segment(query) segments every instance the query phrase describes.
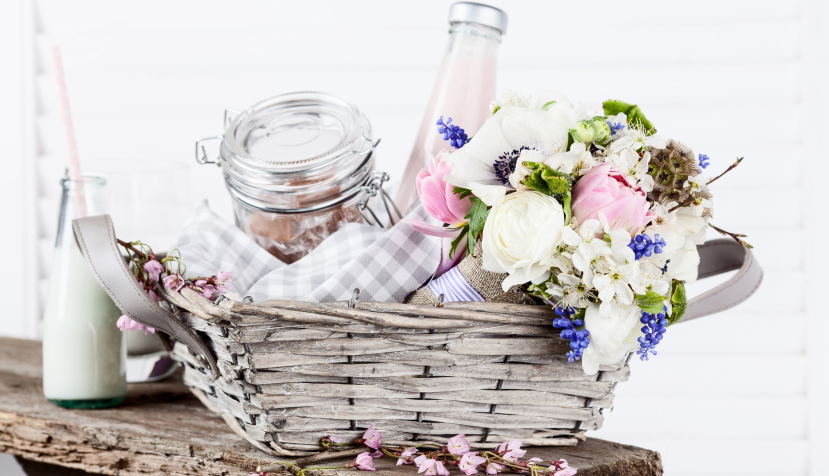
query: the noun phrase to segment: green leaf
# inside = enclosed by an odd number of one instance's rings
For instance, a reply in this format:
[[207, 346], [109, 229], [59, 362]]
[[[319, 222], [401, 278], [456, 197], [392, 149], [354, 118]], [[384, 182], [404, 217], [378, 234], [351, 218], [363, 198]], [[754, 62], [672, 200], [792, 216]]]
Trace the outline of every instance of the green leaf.
[[684, 281], [673, 280], [671, 290], [670, 299], [672, 306], [672, 312], [668, 320], [670, 326], [680, 320], [684, 314], [687, 308], [687, 296]]
[[472, 192], [468, 189], [461, 187], [457, 186], [453, 186], [453, 193], [458, 196], [459, 200], [467, 197], [468, 196], [472, 195]]
[[644, 294], [636, 294], [635, 299], [637, 306], [644, 311], [651, 314], [662, 312], [665, 297], [653, 291], [649, 290]]
[[457, 248], [464, 238], [468, 231], [468, 224], [466, 224], [462, 227], [461, 231], [455, 239], [451, 243], [449, 254], [450, 257], [453, 257], [457, 250]]
[[553, 105], [557, 103], [557, 101], [555, 100], [550, 100], [552, 101], [545, 102], [542, 106], [541, 108], [545, 110], [547, 110]]
[[465, 217], [468, 222], [468, 231], [467, 235], [469, 253], [474, 252], [476, 242], [482, 231], [489, 212], [489, 209], [485, 203], [478, 198], [473, 196], [471, 200], [473, 204], [470, 210]]
[[558, 171], [546, 164], [537, 162], [526, 161], [522, 163], [532, 172], [520, 182], [531, 189], [556, 198], [563, 207], [565, 215], [565, 224], [570, 223], [572, 213], [571, 208], [571, 192], [572, 186], [575, 181], [575, 177], [569, 174]]
[[621, 113], [626, 113], [628, 124], [634, 127], [641, 127], [650, 136], [658, 131], [653, 125], [645, 116], [641, 109], [636, 105], [617, 100], [606, 100], [603, 104], [604, 113], [609, 116]]

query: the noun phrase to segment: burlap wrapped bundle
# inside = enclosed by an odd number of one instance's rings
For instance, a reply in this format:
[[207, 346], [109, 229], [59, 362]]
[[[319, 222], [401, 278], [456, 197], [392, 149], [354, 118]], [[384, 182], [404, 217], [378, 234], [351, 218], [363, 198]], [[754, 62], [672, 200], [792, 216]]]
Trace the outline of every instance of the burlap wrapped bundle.
[[502, 284], [507, 274], [489, 272], [482, 269], [482, 257], [479, 245], [475, 253], [467, 255], [458, 265], [411, 294], [405, 302], [413, 304], [434, 304], [439, 302], [439, 295], [444, 294], [443, 302], [474, 301], [482, 301], [503, 303], [526, 304], [533, 303], [532, 297], [523, 292], [522, 286], [515, 286], [507, 291], [503, 291]]

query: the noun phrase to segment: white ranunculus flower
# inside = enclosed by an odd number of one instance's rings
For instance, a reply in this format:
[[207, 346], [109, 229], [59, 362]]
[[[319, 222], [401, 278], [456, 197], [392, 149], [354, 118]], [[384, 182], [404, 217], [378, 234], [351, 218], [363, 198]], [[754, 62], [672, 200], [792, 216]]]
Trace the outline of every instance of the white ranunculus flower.
[[634, 351], [638, 347], [637, 338], [641, 335], [640, 322], [641, 312], [637, 306], [633, 305], [626, 306], [620, 305], [615, 305], [604, 310], [597, 304], [592, 303], [586, 308], [585, 317], [585, 328], [590, 332], [590, 343], [582, 357], [582, 363], [584, 372], [589, 375], [595, 375], [601, 365], [612, 365], [620, 363], [628, 353]]
[[513, 286], [529, 282], [540, 283], [548, 278], [556, 249], [561, 241], [564, 227], [564, 214], [562, 206], [554, 198], [535, 191], [519, 191], [506, 196], [502, 202], [491, 208], [482, 233], [483, 269], [491, 272], [508, 274], [502, 285], [505, 291]]
[[494, 165], [500, 156], [517, 151], [524, 147], [532, 148], [546, 156], [566, 149], [569, 129], [573, 127], [579, 119], [579, 115], [574, 107], [567, 100], [555, 98], [545, 102], [541, 96], [531, 98], [524, 102], [512, 101], [505, 104], [483, 124], [466, 145], [448, 155], [446, 159], [452, 166], [452, 173], [445, 178], [450, 184], [468, 189], [488, 205], [492, 206], [500, 202], [508, 190], [507, 184], [496, 175]]

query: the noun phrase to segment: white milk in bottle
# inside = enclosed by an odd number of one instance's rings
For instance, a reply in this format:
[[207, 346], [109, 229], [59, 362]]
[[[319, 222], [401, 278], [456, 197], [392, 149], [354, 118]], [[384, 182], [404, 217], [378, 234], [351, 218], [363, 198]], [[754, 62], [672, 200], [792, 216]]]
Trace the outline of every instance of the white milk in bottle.
[[[126, 393], [125, 361], [126, 357], [125, 340], [116, 325], [120, 312], [101, 288], [75, 242], [70, 222], [75, 216], [75, 207], [79, 184], [65, 177], [61, 182], [62, 196], [57, 236], [43, 325], [43, 392], [49, 401], [62, 407], [85, 409], [104, 408], [120, 404]], [[106, 180], [97, 176], [84, 176], [82, 186], [88, 215], [104, 214], [103, 197]]]

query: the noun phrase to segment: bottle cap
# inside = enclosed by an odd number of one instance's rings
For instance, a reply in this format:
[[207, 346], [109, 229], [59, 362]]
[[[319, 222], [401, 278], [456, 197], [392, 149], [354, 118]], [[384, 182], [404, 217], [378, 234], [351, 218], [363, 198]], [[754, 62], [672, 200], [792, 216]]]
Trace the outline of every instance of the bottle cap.
[[451, 5], [449, 13], [449, 23], [466, 22], [481, 24], [499, 30], [503, 35], [506, 31], [508, 20], [507, 14], [503, 10], [489, 5], [472, 2], [456, 2]]

